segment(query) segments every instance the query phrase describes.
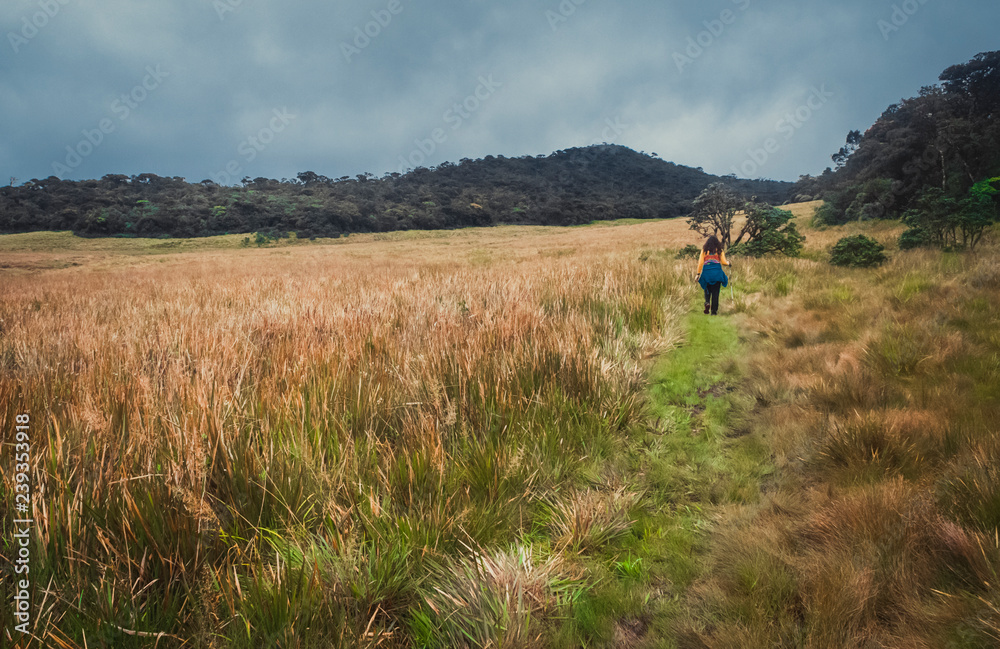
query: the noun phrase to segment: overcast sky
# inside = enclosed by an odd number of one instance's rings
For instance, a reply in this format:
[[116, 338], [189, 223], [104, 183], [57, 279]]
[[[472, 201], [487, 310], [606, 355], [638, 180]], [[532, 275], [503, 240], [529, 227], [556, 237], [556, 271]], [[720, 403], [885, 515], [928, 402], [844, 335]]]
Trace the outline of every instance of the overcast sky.
[[143, 173], [236, 183], [242, 176], [284, 178], [308, 169], [333, 178], [492, 155], [535, 155], [602, 142], [618, 143], [712, 173], [790, 180], [823, 171], [851, 128], [865, 130], [887, 106], [935, 82], [942, 69], [999, 47], [1000, 4], [995, 0], [686, 0], [456, 0], [436, 2], [405, 0], [2, 0], [0, 7], [0, 177], [80, 179]]

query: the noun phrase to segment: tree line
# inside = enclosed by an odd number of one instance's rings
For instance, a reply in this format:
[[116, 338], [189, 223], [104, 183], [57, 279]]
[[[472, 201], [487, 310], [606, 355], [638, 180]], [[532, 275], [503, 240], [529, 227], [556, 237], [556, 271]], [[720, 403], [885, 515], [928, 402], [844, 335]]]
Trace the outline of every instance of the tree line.
[[[178, 177], [108, 175], [96, 180], [68, 181], [53, 177], [0, 188], [0, 233], [66, 229], [83, 236], [187, 237], [259, 232], [282, 236], [293, 231], [298, 237], [335, 237], [351, 233], [419, 229], [443, 229], [504, 224], [570, 225], [620, 218], [671, 218], [688, 214], [697, 195], [720, 177], [621, 146], [607, 144], [559, 151], [547, 156], [488, 156], [377, 177], [370, 173], [332, 179], [309, 170], [292, 179], [244, 178], [239, 186], [223, 186], [206, 179], [194, 184]], [[727, 178], [726, 183], [736, 189], [780, 204], [790, 199], [793, 183]]]

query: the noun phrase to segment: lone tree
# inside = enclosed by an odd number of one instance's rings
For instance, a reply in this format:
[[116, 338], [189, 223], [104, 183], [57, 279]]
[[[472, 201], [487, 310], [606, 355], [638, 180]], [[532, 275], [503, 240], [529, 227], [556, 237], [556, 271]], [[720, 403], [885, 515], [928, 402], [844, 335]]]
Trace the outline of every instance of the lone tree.
[[[770, 254], [781, 254], [793, 257], [800, 255], [805, 237], [797, 231], [793, 214], [789, 211], [777, 208], [765, 202], [750, 201], [745, 205], [746, 219], [731, 249], [734, 254], [741, 254], [749, 256], [762, 256]], [[747, 241], [743, 242], [745, 236]]]
[[[796, 229], [792, 213], [776, 208], [765, 202], [758, 202], [755, 196], [748, 202], [729, 187], [721, 183], [715, 183], [708, 186], [694, 201], [694, 211], [687, 221], [691, 229], [707, 237], [713, 235], [718, 237], [723, 247], [738, 254], [757, 256], [777, 253], [796, 257], [801, 251], [804, 238]], [[735, 239], [732, 234], [736, 215], [745, 212], [746, 218]]]
[[735, 216], [744, 207], [744, 200], [729, 187], [722, 183], [712, 183], [693, 202], [694, 210], [687, 222], [692, 229], [706, 237], [714, 235], [718, 237], [723, 247], [727, 249], [730, 245], [732, 228]]

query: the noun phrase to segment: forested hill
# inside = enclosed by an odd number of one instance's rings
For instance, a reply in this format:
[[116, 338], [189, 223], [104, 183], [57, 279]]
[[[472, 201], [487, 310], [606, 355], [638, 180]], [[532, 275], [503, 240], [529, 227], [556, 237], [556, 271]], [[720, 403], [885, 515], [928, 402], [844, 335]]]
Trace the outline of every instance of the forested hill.
[[[845, 146], [832, 156], [836, 169], [829, 169], [819, 177], [802, 176], [795, 190], [799, 197], [823, 198], [828, 202], [819, 214], [820, 220], [831, 224], [875, 218], [899, 218], [912, 210], [925, 214], [937, 211], [956, 214], [965, 211], [964, 219], [977, 210], [968, 201], [979, 201], [984, 193], [994, 195], [1000, 178], [1000, 51], [982, 52], [968, 62], [951, 66], [940, 74], [938, 84], [920, 89], [919, 95], [889, 106], [874, 124], [863, 133], [857, 130], [849, 132]], [[956, 206], [963, 201], [968, 202], [963, 210]]]
[[298, 236], [337, 236], [344, 233], [517, 224], [570, 225], [617, 218], [668, 218], [689, 214], [693, 199], [710, 183], [724, 181], [742, 194], [780, 205], [791, 197], [792, 183], [721, 178], [621, 146], [607, 144], [559, 151], [547, 156], [511, 158], [493, 156], [376, 177], [371, 174], [331, 179], [310, 171], [290, 180], [243, 179], [241, 187], [221, 186], [207, 180], [193, 184], [175, 177], [108, 175], [99, 180], [67, 181], [52, 177], [0, 189], [0, 233], [39, 230], [69, 230], [87, 236], [202, 236], [227, 233], [256, 232], [277, 233], [296, 232]]

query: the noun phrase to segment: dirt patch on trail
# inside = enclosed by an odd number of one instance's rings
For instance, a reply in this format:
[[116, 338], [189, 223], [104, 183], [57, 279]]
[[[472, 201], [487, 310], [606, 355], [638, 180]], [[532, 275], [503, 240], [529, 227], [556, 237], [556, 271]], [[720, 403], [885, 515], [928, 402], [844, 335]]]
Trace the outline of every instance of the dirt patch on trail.
[[628, 649], [638, 646], [647, 633], [649, 625], [649, 620], [644, 617], [640, 618], [630, 618], [619, 620], [615, 626], [613, 647]]
[[735, 390], [732, 386], [721, 383], [716, 383], [708, 388], [699, 390], [697, 393], [699, 398], [703, 399], [709, 396], [719, 398]]

